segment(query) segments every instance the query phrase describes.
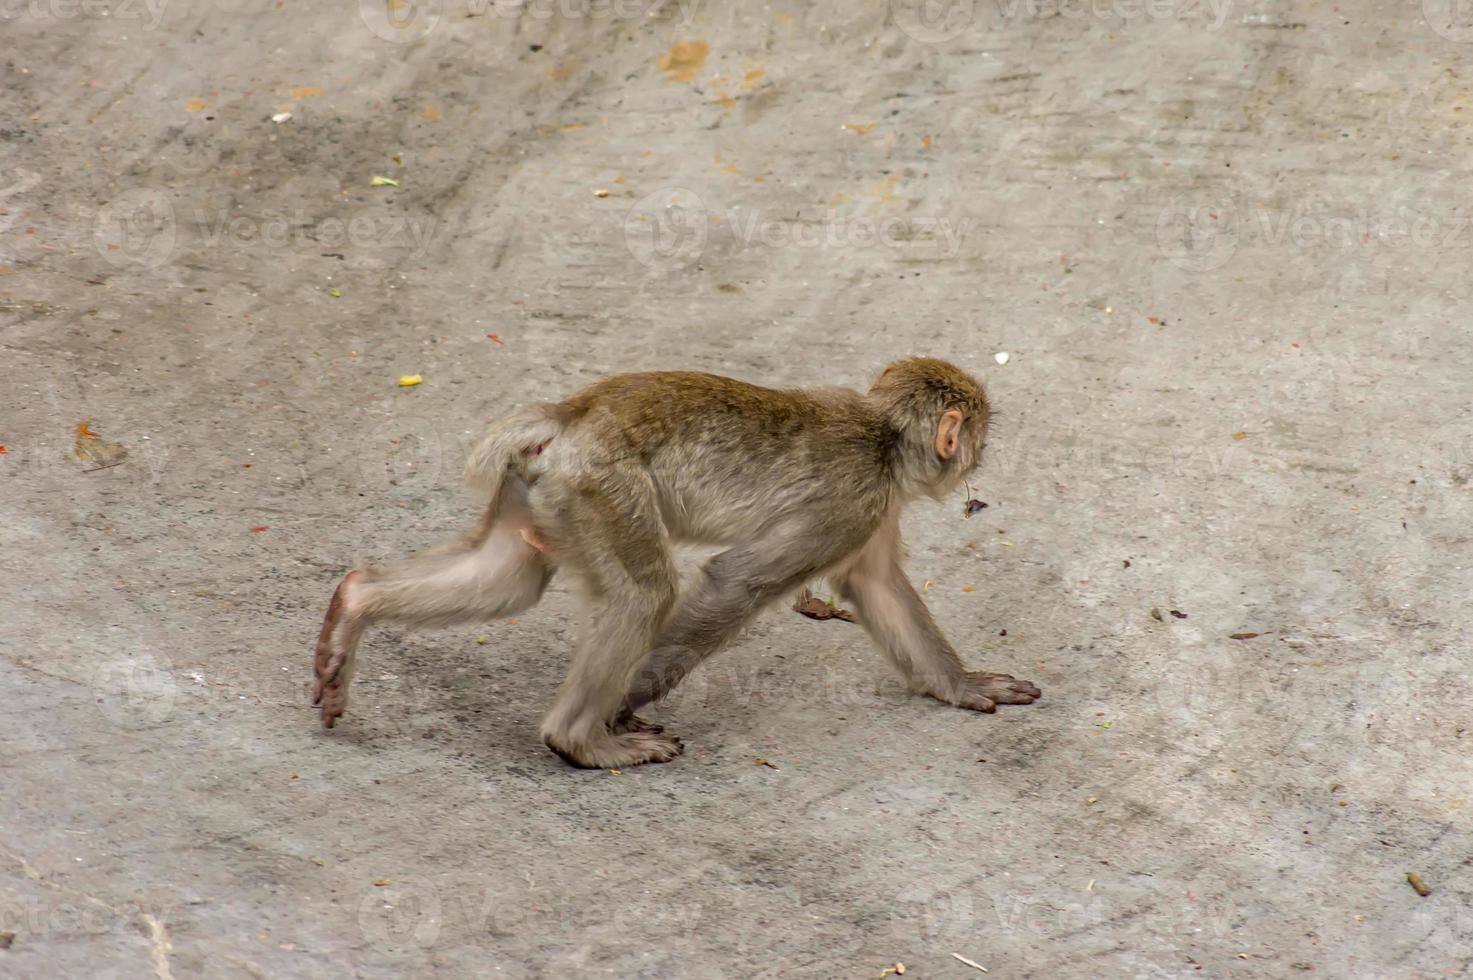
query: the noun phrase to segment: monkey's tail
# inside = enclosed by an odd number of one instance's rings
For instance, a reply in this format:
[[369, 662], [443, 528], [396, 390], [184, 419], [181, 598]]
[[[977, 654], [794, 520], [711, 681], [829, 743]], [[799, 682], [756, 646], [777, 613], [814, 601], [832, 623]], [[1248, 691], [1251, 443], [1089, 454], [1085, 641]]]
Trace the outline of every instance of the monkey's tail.
[[481, 441], [470, 453], [465, 464], [464, 475], [471, 486], [487, 495], [489, 508], [494, 512], [503, 488], [509, 478], [531, 482], [528, 464], [542, 453], [564, 427], [554, 405], [538, 405], [524, 408], [493, 424]]

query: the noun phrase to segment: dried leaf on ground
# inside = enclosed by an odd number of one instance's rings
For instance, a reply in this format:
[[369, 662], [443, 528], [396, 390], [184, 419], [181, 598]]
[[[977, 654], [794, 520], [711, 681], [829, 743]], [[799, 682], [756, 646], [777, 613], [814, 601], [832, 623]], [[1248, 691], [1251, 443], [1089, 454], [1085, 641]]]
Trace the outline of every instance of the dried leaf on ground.
[[800, 595], [793, 608], [797, 612], [809, 618], [817, 620], [839, 619], [850, 623], [857, 622], [854, 614], [850, 611], [836, 607], [830, 602], [814, 596], [810, 591], [805, 589]]
[[124, 444], [103, 440], [101, 436], [90, 428], [90, 419], [78, 424], [74, 450], [76, 457], [82, 461], [92, 463], [99, 467], [116, 465], [127, 458], [128, 451]]

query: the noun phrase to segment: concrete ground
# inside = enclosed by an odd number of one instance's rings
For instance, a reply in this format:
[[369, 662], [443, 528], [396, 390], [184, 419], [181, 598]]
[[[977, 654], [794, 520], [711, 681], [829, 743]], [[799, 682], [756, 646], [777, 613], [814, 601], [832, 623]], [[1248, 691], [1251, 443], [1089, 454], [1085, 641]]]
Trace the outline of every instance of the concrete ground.
[[[898, 961], [915, 977], [1001, 977], [1442, 977], [1473, 973], [1473, 695], [1468, 687], [1473, 456], [1469, 180], [1473, 22], [1463, 4], [1228, 0], [955, 0], [746, 4], [617, 0], [171, 3], [166, 0], [0, 0], [0, 788], [0, 977], [877, 977]], [[311, 648], [331, 586], [346, 568], [414, 550], [467, 526], [476, 508], [457, 480], [467, 441], [514, 403], [555, 398], [612, 370], [691, 367], [778, 385], [857, 384], [907, 352], [950, 357], [983, 377], [1001, 414], [976, 493], [991, 506], [963, 523], [960, 498], [909, 514], [910, 571], [968, 661], [1037, 681], [1042, 701], [981, 716], [911, 697], [854, 626], [776, 610], [653, 714], [688, 743], [676, 762], [615, 773], [571, 770], [539, 744], [536, 726], [565, 665], [576, 602], [563, 583], [518, 620], [436, 632], [375, 630], [344, 723], [325, 733], [308, 705]]]

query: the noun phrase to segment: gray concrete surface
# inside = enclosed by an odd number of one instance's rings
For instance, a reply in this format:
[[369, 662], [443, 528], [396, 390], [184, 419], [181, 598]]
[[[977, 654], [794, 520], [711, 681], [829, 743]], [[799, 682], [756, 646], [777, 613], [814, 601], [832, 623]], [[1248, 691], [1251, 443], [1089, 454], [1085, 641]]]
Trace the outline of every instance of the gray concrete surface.
[[[677, 3], [338, 3], [0, 0], [0, 803], [0, 975], [7, 977], [874, 977], [899, 960], [913, 977], [974, 977], [957, 952], [1003, 977], [1443, 977], [1473, 972], [1468, 600], [1473, 464], [1469, 179], [1473, 23], [1464, 4], [1210, 0]], [[977, 492], [991, 507], [964, 524], [958, 502], [917, 508], [907, 521], [912, 573], [971, 662], [1032, 678], [1046, 693], [1037, 705], [977, 716], [909, 697], [855, 628], [774, 611], [655, 714], [689, 745], [676, 763], [615, 773], [571, 771], [539, 744], [535, 727], [565, 664], [575, 604], [563, 586], [518, 621], [431, 633], [375, 631], [345, 725], [325, 734], [308, 706], [310, 648], [331, 585], [346, 567], [415, 550], [464, 526], [475, 508], [457, 484], [460, 454], [484, 423], [518, 401], [553, 398], [612, 370], [684, 366], [776, 384], [863, 383], [886, 360], [914, 351], [954, 358], [986, 379], [1002, 417]]]

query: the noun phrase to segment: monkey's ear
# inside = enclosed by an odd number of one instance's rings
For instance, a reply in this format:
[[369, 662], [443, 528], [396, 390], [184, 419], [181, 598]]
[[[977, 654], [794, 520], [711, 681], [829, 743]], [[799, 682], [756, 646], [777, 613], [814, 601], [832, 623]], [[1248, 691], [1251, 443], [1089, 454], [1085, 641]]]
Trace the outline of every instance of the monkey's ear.
[[957, 452], [959, 440], [959, 433], [964, 419], [960, 410], [952, 409], [943, 412], [938, 425], [935, 440], [935, 449], [938, 456], [943, 460], [950, 460]]

